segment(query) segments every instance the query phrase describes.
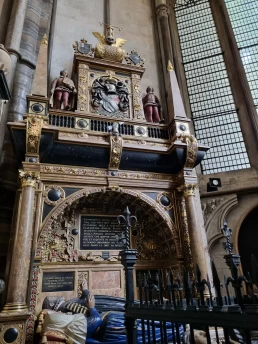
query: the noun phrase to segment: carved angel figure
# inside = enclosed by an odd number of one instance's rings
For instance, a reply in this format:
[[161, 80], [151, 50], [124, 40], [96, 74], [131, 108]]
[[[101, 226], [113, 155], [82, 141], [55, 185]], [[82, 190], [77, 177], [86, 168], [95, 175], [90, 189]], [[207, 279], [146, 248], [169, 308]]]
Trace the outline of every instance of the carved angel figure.
[[119, 38], [115, 39], [114, 36], [113, 27], [107, 24], [106, 29], [106, 36], [97, 32], [93, 32], [93, 35], [98, 39], [99, 43], [96, 45], [94, 57], [103, 59], [107, 59], [111, 60], [122, 63], [125, 54], [125, 50], [121, 49], [121, 48], [126, 41], [125, 39]]

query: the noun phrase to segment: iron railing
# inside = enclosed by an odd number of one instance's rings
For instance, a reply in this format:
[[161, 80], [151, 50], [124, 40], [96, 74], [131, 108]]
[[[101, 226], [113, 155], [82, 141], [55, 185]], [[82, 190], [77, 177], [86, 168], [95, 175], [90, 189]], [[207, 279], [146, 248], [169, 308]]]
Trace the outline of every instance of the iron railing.
[[[132, 302], [132, 295], [127, 295], [126, 315], [127, 343], [133, 344], [140, 343], [174, 343], [227, 343], [257, 343], [258, 337], [258, 299], [254, 292], [254, 285], [258, 285], [258, 263], [253, 255], [251, 259], [252, 273], [246, 277], [238, 274], [238, 267], [240, 263], [240, 256], [232, 252], [233, 247], [230, 239], [232, 232], [225, 223], [222, 230], [226, 238], [225, 249], [229, 252], [224, 257], [232, 275], [224, 278], [224, 287], [220, 280], [214, 262], [212, 266], [213, 283], [210, 282], [208, 277], [202, 278], [199, 267], [196, 266], [195, 281], [191, 280], [188, 272], [184, 269], [182, 274], [173, 275], [171, 270], [167, 271], [166, 275], [162, 275], [161, 271], [157, 272], [155, 280], [150, 273], [138, 274], [139, 301]], [[126, 283], [134, 287], [133, 280], [127, 279]], [[245, 283], [247, 294], [243, 295], [242, 290]], [[212, 293], [212, 283], [216, 293], [216, 297]], [[228, 285], [232, 285], [234, 291], [232, 294]], [[222, 287], [226, 292], [226, 296], [222, 295]], [[123, 263], [126, 269], [126, 259]]]

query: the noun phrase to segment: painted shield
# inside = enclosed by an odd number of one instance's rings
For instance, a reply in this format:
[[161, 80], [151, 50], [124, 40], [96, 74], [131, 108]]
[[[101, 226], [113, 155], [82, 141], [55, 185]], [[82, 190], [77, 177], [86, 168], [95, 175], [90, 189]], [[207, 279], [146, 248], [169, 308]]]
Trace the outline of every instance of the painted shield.
[[131, 53], [129, 56], [129, 58], [135, 65], [140, 64], [141, 60], [140, 56], [136, 53]]
[[82, 42], [78, 42], [78, 51], [83, 54], [88, 55], [90, 53], [91, 49], [91, 44], [84, 43]]

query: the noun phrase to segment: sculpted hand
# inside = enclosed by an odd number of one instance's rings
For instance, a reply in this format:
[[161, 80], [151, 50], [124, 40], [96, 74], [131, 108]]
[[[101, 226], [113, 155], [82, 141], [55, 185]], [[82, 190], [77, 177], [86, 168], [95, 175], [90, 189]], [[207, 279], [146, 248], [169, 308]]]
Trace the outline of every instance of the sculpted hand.
[[90, 294], [89, 294], [88, 298], [87, 303], [88, 308], [94, 308], [95, 306], [95, 300], [94, 295]]
[[81, 284], [82, 289], [83, 291], [88, 289], [88, 286], [87, 279], [83, 279], [82, 283]]

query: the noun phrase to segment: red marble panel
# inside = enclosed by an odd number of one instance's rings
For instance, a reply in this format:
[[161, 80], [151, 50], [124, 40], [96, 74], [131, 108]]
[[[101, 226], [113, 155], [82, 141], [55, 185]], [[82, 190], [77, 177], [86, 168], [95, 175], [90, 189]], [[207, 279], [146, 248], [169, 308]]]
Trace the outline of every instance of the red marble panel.
[[91, 292], [95, 295], [103, 295], [119, 297], [125, 297], [124, 291], [121, 289], [92, 289]]
[[91, 289], [99, 290], [100, 289], [117, 289], [121, 288], [121, 284], [120, 271], [92, 271], [92, 278]]

